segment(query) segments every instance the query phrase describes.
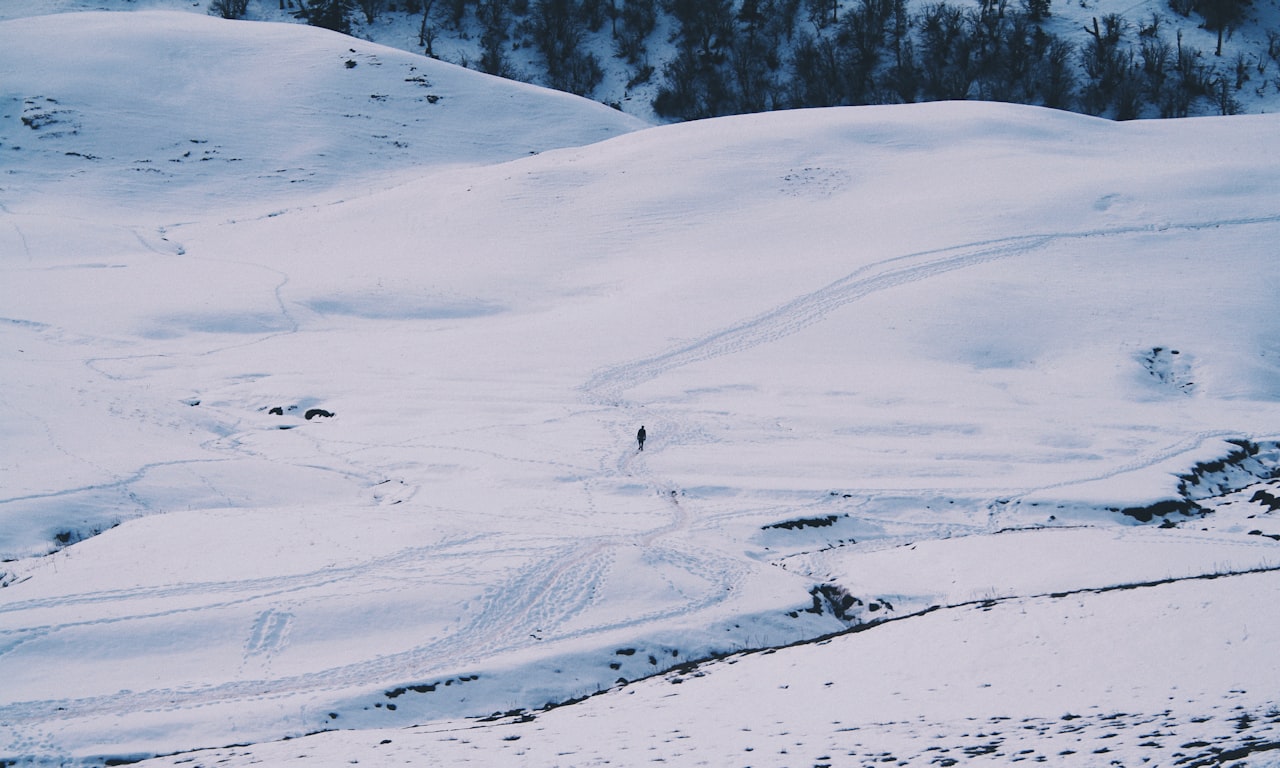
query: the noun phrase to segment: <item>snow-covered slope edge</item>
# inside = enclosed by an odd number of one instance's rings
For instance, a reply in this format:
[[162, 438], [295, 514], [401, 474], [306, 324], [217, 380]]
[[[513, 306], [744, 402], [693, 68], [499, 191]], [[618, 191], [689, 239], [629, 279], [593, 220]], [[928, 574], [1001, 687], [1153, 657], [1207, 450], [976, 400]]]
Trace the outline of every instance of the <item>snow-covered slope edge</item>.
[[10, 209], [18, 196], [26, 207], [50, 195], [117, 207], [143, 206], [178, 211], [230, 209], [248, 201], [303, 199], [310, 193], [363, 194], [425, 167], [495, 163], [558, 147], [578, 146], [642, 127], [642, 123], [592, 101], [485, 75], [306, 25], [226, 21], [188, 12], [69, 13], [0, 22], [0, 68], [6, 87], [0, 99], [0, 145], [5, 161], [4, 198]]

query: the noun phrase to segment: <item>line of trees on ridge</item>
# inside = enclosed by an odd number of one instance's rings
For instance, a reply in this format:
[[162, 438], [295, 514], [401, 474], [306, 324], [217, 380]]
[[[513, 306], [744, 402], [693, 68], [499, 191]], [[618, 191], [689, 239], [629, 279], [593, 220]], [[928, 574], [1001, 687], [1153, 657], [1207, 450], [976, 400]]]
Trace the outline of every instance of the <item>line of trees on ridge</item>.
[[[1267, 55], [1222, 57], [1224, 38], [1240, 23], [1251, 0], [1167, 0], [1178, 17], [1200, 16], [1204, 27], [1217, 33], [1217, 49], [1207, 53], [1184, 43], [1180, 29], [1170, 36], [1160, 13], [1135, 25], [1116, 13], [1095, 17], [1072, 40], [1046, 31], [1052, 0], [927, 0], [910, 4], [905, 0], [271, 0], [309, 23], [350, 34], [353, 17], [371, 24], [383, 13], [405, 13], [419, 20], [419, 44], [428, 56], [442, 34], [479, 37], [479, 60], [460, 62], [492, 74], [537, 82], [591, 98], [603, 80], [606, 63], [597, 58], [604, 46], [587, 44], [608, 35], [614, 57], [627, 68], [630, 89], [651, 81], [657, 85], [652, 107], [660, 117], [682, 120], [787, 108], [977, 99], [1034, 104], [1122, 119], [1240, 112], [1239, 94], [1246, 87], [1280, 89], [1280, 78], [1267, 73], [1271, 64], [1280, 62], [1280, 31], [1271, 32]], [[535, 50], [542, 72], [520, 73], [511, 63], [511, 52], [526, 46]], [[210, 11], [230, 19], [246, 14], [248, 0], [211, 0]], [[658, 72], [651, 54], [657, 29], [670, 30]]]

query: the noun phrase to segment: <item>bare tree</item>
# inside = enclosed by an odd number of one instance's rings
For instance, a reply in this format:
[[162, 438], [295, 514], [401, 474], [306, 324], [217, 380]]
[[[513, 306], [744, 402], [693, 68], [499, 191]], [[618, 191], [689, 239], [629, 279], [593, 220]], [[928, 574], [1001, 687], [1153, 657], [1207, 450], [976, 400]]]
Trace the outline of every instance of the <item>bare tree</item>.
[[247, 11], [247, 4], [248, 0], [212, 0], [209, 6], [209, 14], [217, 15], [224, 19], [239, 19], [243, 18]]
[[511, 75], [505, 52], [505, 45], [509, 37], [510, 15], [506, 0], [486, 0], [477, 7], [477, 16], [482, 28], [481, 39], [481, 52], [480, 69], [487, 73], [506, 77]]
[[657, 20], [657, 11], [655, 0], [622, 0], [623, 4], [619, 12], [619, 18], [622, 22], [621, 29], [615, 35], [615, 49], [618, 55], [634, 65], [640, 63], [646, 52], [646, 40], [655, 28]]
[[357, 0], [358, 7], [364, 14], [367, 24], [373, 24], [377, 17], [385, 10], [386, 0]]
[[432, 13], [436, 0], [424, 0], [422, 7], [422, 14], [419, 32], [419, 45], [423, 47], [426, 55], [434, 58], [433, 43], [438, 33]]
[[354, 6], [353, 0], [298, 0], [299, 8], [295, 15], [305, 20], [311, 25], [332, 30], [345, 34], [350, 34], [350, 22], [348, 16]]
[[734, 13], [731, 0], [664, 0], [665, 8], [679, 23], [674, 38], [685, 48], [696, 49], [699, 56], [705, 59], [712, 57], [722, 45], [726, 45], [734, 35]]
[[1204, 19], [1207, 28], [1217, 32], [1217, 43], [1214, 56], [1222, 56], [1225, 29], [1238, 24], [1251, 0], [1199, 0], [1195, 6]]
[[820, 30], [825, 28], [829, 24], [838, 23], [838, 0], [806, 0], [806, 8], [808, 16], [808, 20]]

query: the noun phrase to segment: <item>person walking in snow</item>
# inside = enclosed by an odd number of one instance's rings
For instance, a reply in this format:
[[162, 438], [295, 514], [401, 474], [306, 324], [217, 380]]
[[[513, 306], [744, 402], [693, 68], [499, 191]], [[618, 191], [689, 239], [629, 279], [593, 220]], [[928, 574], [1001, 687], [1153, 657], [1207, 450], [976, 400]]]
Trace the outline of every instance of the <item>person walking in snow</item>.
[[646, 431], [644, 426], [642, 425], [639, 430], [637, 434], [637, 438], [639, 446], [639, 451], [643, 451], [646, 438]]

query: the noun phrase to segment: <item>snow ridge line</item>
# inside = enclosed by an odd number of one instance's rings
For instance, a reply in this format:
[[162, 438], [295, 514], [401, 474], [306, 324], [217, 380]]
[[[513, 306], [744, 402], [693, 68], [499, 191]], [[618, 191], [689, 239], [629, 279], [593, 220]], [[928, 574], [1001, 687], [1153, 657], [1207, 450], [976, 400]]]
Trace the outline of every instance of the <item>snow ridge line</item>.
[[800, 640], [780, 645], [740, 651], [721, 657], [715, 657], [702, 660], [690, 660], [683, 666], [691, 669], [706, 661], [717, 661], [723, 658], [760, 653], [769, 653], [782, 649], [820, 644], [837, 637], [864, 632], [891, 623], [922, 617], [938, 611], [977, 608], [987, 609], [1006, 603], [1043, 599], [1056, 600], [1083, 594], [1104, 594], [1112, 592], [1158, 587], [1185, 582], [1213, 580], [1270, 573], [1280, 573], [1280, 565], [1184, 576], [1119, 584], [1101, 587], [1086, 587], [1063, 591], [976, 599], [957, 603], [932, 605], [906, 614], [853, 625], [848, 628], [813, 638]]
[[[668, 675], [680, 675], [692, 673], [703, 665], [756, 654], [768, 654], [790, 648], [824, 644], [838, 637], [865, 632], [888, 624], [926, 616], [939, 611], [972, 608], [989, 609], [997, 605], [1019, 601], [1043, 599], [1060, 599], [1083, 594], [1098, 594], [1135, 589], [1160, 587], [1183, 582], [1201, 581], [1280, 572], [1280, 566], [1261, 566], [1255, 568], [1147, 581], [1053, 592], [993, 598], [983, 598], [951, 604], [930, 606], [907, 614], [854, 625], [845, 629], [819, 636], [778, 645], [770, 645], [691, 659], [644, 677], [630, 680], [621, 687]], [[429, 722], [417, 727], [428, 733], [443, 733], [470, 730], [517, 721], [529, 715], [523, 712], [519, 716], [499, 721], [489, 718], [473, 718], [463, 721], [471, 724], [463, 725], [458, 721], [443, 723], [444, 727], [436, 729]], [[539, 708], [534, 712], [545, 712], [617, 690], [611, 687], [590, 694], [581, 699]], [[1265, 751], [1274, 747], [1268, 745], [1255, 751]], [[1209, 765], [1214, 763], [1197, 763], [1197, 765]]]
[[838, 308], [880, 291], [925, 279], [959, 269], [1026, 254], [1055, 242], [1148, 233], [1180, 232], [1275, 223], [1280, 222], [1280, 214], [1177, 224], [1137, 225], [1085, 231], [1020, 235], [981, 241], [898, 256], [863, 266], [844, 277], [765, 312], [685, 344], [651, 356], [623, 363], [598, 371], [581, 388], [593, 402], [616, 405], [624, 391], [676, 368], [738, 352], [794, 334], [822, 320]]

